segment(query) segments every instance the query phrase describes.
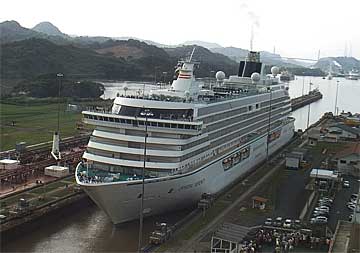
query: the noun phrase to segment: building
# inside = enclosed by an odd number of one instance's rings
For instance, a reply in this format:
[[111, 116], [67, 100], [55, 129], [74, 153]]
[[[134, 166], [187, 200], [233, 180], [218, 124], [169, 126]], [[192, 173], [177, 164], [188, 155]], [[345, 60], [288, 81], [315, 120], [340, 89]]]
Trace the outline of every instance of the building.
[[315, 179], [315, 185], [317, 185], [319, 190], [326, 191], [333, 189], [335, 187], [336, 181], [337, 183], [340, 179], [336, 173], [332, 170], [323, 169], [317, 168], [315, 168], [311, 170], [310, 177]]
[[250, 228], [230, 223], [224, 223], [213, 235], [211, 241], [211, 252], [227, 252], [231, 253], [234, 252], [240, 252], [242, 247], [242, 243], [244, 239], [250, 231]]
[[337, 167], [340, 172], [344, 174], [348, 174], [356, 176], [359, 176], [360, 168], [360, 142], [353, 142], [355, 143], [350, 143], [346, 148], [339, 152], [335, 155], [335, 159], [337, 163]]
[[0, 170], [11, 170], [15, 169], [19, 167], [20, 163], [18, 160], [7, 159], [3, 159], [1, 160], [0, 161]]
[[44, 173], [46, 176], [57, 177], [57, 178], [64, 177], [69, 175], [69, 168], [67, 167], [65, 167], [53, 165], [45, 168]]
[[304, 157], [307, 151], [307, 149], [301, 148], [294, 148], [292, 151], [292, 152], [286, 154], [285, 159], [286, 163], [286, 168], [291, 169], [298, 169], [302, 167], [304, 161]]
[[285, 159], [286, 163], [286, 168], [293, 169], [298, 169], [300, 168], [300, 164], [302, 160], [302, 155], [300, 154], [294, 153], [292, 152], [287, 154], [286, 155]]
[[332, 134], [338, 135], [340, 138], [345, 139], [360, 139], [360, 129], [355, 127], [353, 127], [343, 124], [334, 124], [336, 125], [331, 125], [328, 129], [329, 133]]

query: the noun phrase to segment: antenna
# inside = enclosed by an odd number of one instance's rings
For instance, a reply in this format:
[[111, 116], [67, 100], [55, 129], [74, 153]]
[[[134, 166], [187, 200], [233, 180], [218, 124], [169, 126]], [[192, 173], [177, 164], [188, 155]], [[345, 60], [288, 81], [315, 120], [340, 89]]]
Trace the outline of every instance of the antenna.
[[191, 62], [194, 52], [196, 48], [197, 47], [194, 47], [191, 54], [189, 61]]
[[320, 48], [318, 51], [318, 58], [317, 58], [319, 62], [320, 56]]
[[345, 57], [347, 57], [347, 50], [348, 52], [347, 44], [347, 40], [345, 43], [344, 56]]
[[352, 57], [352, 45], [350, 41], [349, 44], [349, 57]]

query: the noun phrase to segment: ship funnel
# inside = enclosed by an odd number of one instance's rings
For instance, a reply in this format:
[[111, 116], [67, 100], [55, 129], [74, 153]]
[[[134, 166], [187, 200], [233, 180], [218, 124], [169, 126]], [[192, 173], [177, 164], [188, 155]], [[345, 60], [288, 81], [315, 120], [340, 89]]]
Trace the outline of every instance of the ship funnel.
[[261, 73], [262, 68], [262, 64], [260, 61], [260, 53], [258, 52], [250, 51], [248, 54], [247, 58], [243, 61], [240, 62], [238, 74], [239, 77], [249, 77], [249, 79], [254, 72]]

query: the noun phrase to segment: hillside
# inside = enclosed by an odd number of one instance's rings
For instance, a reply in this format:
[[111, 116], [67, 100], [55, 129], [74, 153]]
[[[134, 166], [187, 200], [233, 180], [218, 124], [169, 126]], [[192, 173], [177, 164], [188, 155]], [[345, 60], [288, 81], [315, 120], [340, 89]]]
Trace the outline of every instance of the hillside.
[[[196, 46], [196, 50], [195, 50], [193, 58], [200, 62], [199, 70], [198, 68], [195, 73], [197, 77], [208, 77], [211, 71], [216, 72], [220, 70], [224, 71], [227, 75], [236, 74], [238, 69], [238, 63], [221, 54], [211, 52], [210, 50], [200, 46]], [[185, 46], [173, 48], [165, 48], [165, 50], [169, 55], [175, 59], [179, 59], [189, 55], [193, 51], [194, 45]]]
[[215, 48], [219, 48], [222, 46], [216, 43], [213, 43], [204, 41], [196, 40], [192, 40], [190, 41], [186, 41], [180, 44], [179, 46], [184, 46], [195, 45], [209, 49]]
[[[57, 97], [59, 88], [59, 81], [55, 73], [43, 75], [30, 80], [26, 80], [21, 82], [14, 87], [13, 92], [17, 94], [25, 94], [28, 96], [41, 98], [50, 97]], [[94, 82], [88, 81], [76, 81], [67, 79], [65, 75], [62, 81], [61, 80], [60, 93], [62, 97], [85, 98], [99, 98], [103, 94], [104, 88], [102, 84]]]
[[95, 51], [100, 54], [104, 54], [113, 56], [117, 58], [134, 59], [138, 59], [143, 57], [156, 56], [164, 58], [169, 58], [168, 54], [164, 50], [152, 45], [150, 45], [144, 42], [139, 41], [132, 39], [130, 39], [125, 41], [121, 40], [108, 40], [102, 43], [97, 44], [92, 46]]
[[56, 26], [49, 22], [41, 22], [31, 29], [37, 32], [39, 32], [52, 36], [58, 36], [66, 38], [70, 38], [69, 36], [61, 32], [59, 28], [56, 27]]
[[57, 45], [47, 40], [41, 39], [29, 39], [2, 45], [1, 70], [1, 75], [3, 79], [29, 79], [44, 74], [61, 72], [78, 77], [86, 77], [112, 79], [117, 78], [132, 79], [138, 76], [140, 73], [139, 69], [123, 60], [98, 54], [90, 49], [79, 48], [71, 45]]
[[0, 44], [2, 44], [34, 38], [46, 39], [55, 43], [60, 44], [65, 44], [70, 43], [70, 42], [62, 37], [58, 36], [54, 36], [48, 35], [47, 34], [22, 27], [18, 22], [14, 21], [6, 21], [1, 23], [0, 24]]
[[[280, 55], [267, 52], [268, 51], [261, 51], [261, 61], [268, 65], [276, 65], [281, 67], [296, 68], [301, 66], [298, 65], [293, 62], [292, 62], [282, 59]], [[249, 51], [244, 49], [233, 47], [218, 47], [209, 49], [213, 52], [222, 54], [227, 56], [231, 59], [238, 62], [246, 57]]]
[[339, 73], [346, 74], [353, 69], [360, 70], [360, 61], [353, 57], [328, 57], [324, 58], [321, 58], [314, 66], [314, 67], [319, 68], [325, 72], [329, 72], [331, 68], [332, 73]]

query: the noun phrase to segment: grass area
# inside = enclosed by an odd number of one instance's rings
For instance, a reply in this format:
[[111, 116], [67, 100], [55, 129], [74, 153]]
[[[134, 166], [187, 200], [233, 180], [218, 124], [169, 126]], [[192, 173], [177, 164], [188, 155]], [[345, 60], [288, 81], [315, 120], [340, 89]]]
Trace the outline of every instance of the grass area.
[[[47, 184], [48, 185], [38, 187], [34, 189], [9, 197], [0, 200], [0, 205], [1, 207], [14, 205], [14, 204], [18, 203], [21, 198], [23, 198], [29, 200], [34, 198], [34, 200], [30, 201], [30, 202], [34, 204], [39, 204], [37, 203], [43, 204], [48, 201], [42, 200], [44, 201], [38, 202], [38, 197], [40, 197], [45, 193], [46, 197], [49, 201], [54, 200], [54, 197], [61, 197], [66, 195], [71, 192], [73, 192], [73, 188], [69, 185], [74, 184], [74, 182], [72, 182], [72, 178], [66, 178], [66, 179]], [[57, 189], [59, 189], [59, 190], [53, 193], [50, 192]], [[70, 186], [67, 188], [63, 187], [67, 184]]]
[[[0, 150], [2, 151], [12, 149], [14, 148], [17, 142], [24, 141], [29, 145], [52, 140], [53, 133], [57, 128], [57, 116], [58, 104], [32, 105], [20, 105], [0, 104], [1, 140]], [[67, 112], [65, 111], [66, 107], [66, 103], [62, 103], [60, 109], [60, 134], [61, 138], [72, 136], [79, 133], [75, 124], [81, 120], [81, 113]], [[13, 121], [15, 122], [15, 126], [11, 126]]]
[[61, 181], [56, 182], [52, 183], [51, 183], [47, 185], [39, 187], [29, 192], [37, 194], [43, 194], [41, 193], [51, 191], [57, 188], [65, 186], [65, 184], [69, 184], [67, 183], [65, 183]]

